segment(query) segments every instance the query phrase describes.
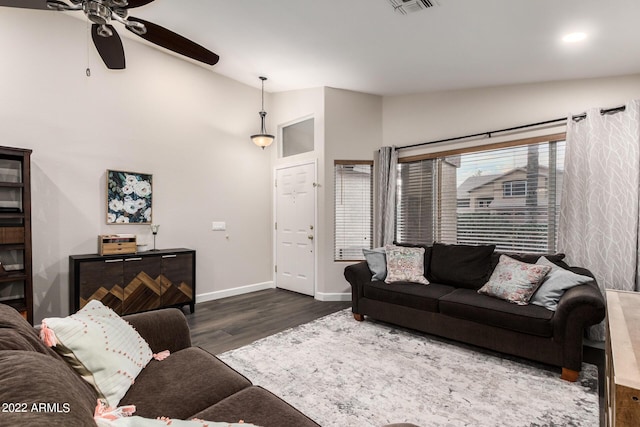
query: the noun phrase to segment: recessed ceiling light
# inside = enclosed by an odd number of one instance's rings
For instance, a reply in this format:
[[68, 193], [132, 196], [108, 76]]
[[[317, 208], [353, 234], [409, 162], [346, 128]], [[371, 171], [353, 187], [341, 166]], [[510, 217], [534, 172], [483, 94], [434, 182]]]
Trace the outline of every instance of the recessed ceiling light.
[[569, 43], [573, 43], [581, 41], [587, 38], [587, 34], [583, 32], [575, 32], [565, 35], [562, 39], [563, 41]]

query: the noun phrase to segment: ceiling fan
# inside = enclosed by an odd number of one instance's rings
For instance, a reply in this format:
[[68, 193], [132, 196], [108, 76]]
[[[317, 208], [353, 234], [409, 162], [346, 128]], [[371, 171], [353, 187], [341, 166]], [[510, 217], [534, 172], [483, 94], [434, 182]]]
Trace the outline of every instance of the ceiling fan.
[[0, 6], [61, 11], [82, 11], [92, 23], [91, 33], [94, 44], [108, 69], [125, 69], [125, 57], [122, 42], [111, 22], [115, 21], [124, 25], [126, 29], [150, 42], [205, 64], [214, 65], [218, 62], [219, 56], [200, 45], [182, 36], [156, 24], [128, 15], [128, 10], [145, 5], [155, 0], [71, 0], [67, 2], [60, 0], [0, 0]]

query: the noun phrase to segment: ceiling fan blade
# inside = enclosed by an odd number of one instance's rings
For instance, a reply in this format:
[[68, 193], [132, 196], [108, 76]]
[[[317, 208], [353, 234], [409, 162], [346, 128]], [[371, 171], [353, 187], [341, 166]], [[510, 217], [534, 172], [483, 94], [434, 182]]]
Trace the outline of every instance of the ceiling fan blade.
[[219, 56], [200, 45], [182, 36], [156, 24], [134, 17], [128, 17], [128, 21], [142, 23], [146, 28], [146, 33], [141, 35], [132, 30], [127, 27], [131, 32], [138, 35], [148, 41], [180, 54], [201, 62], [211, 65], [215, 65], [219, 60]]
[[0, 0], [0, 6], [13, 7], [20, 8], [49, 10], [47, 7], [47, 0]]
[[108, 69], [125, 69], [125, 59], [123, 45], [121, 39], [113, 26], [109, 25], [105, 25], [112, 33], [112, 35], [108, 37], [103, 37], [98, 34], [98, 30], [101, 26], [93, 23], [91, 31], [93, 42], [98, 52]]
[[140, 7], [152, 2], [153, 0], [128, 0], [127, 3], [128, 3], [126, 7], [124, 8], [128, 9]]

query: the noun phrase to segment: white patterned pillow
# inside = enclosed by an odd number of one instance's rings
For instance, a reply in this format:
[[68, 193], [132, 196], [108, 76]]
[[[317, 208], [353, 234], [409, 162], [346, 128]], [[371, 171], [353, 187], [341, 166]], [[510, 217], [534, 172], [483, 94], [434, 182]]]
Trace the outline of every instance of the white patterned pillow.
[[495, 297], [520, 305], [527, 305], [531, 297], [551, 269], [549, 266], [530, 264], [518, 261], [505, 255], [501, 255], [498, 263], [489, 280], [483, 287], [478, 290], [478, 293]]
[[401, 281], [406, 281], [424, 284], [429, 284], [428, 280], [424, 277], [424, 255], [425, 249], [420, 247], [401, 247], [393, 245], [388, 245], [385, 247], [387, 266], [387, 274], [385, 282], [390, 283]]
[[76, 313], [65, 318], [48, 318], [43, 320], [41, 334], [46, 344], [52, 346], [65, 360], [74, 369], [97, 390], [100, 398], [105, 400], [108, 406], [116, 407], [143, 368], [147, 365], [153, 355], [149, 346], [133, 327], [114, 312], [97, 300], [92, 300]]

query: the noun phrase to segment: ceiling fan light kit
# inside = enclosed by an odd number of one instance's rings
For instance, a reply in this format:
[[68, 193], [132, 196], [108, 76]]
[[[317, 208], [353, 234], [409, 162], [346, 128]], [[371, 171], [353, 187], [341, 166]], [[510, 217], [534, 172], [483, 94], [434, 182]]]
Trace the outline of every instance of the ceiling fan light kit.
[[146, 5], [155, 0], [68, 0], [68, 2], [60, 0], [32, 0], [22, 5], [18, 2], [11, 0], [6, 1], [0, 0], [0, 6], [17, 7], [58, 11], [82, 11], [92, 23], [92, 38], [96, 48], [108, 69], [125, 69], [124, 49], [120, 38], [111, 23], [115, 21], [124, 25], [126, 29], [150, 42], [179, 54], [209, 65], [215, 65], [219, 60], [219, 56], [211, 51], [196, 43], [159, 25], [137, 18], [128, 16], [128, 10]]
[[259, 113], [261, 120], [261, 129], [259, 134], [255, 134], [251, 136], [251, 139], [255, 144], [263, 149], [268, 146], [272, 144], [275, 138], [273, 135], [267, 133], [265, 125], [265, 118], [267, 114], [264, 110], [264, 82], [268, 78], [261, 76], [258, 78], [262, 81], [261, 100], [262, 98], [261, 110]]

